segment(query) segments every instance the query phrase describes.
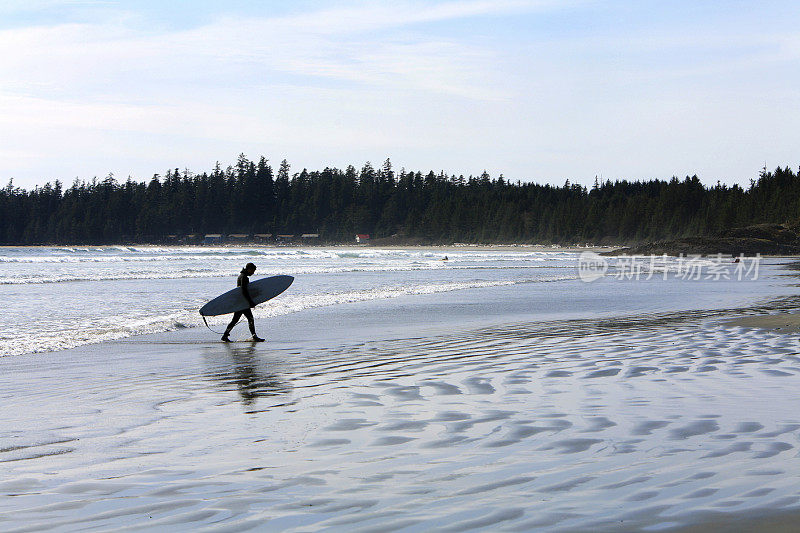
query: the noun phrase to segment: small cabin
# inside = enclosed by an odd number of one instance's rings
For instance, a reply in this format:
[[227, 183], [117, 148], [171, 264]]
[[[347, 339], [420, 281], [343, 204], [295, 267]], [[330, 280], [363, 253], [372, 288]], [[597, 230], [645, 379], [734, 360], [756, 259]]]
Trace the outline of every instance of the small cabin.
[[255, 243], [256, 242], [261, 242], [259, 243], [269, 242], [272, 240], [272, 236], [274, 236], [270, 233], [257, 233], [253, 235]]
[[218, 244], [222, 242], [222, 235], [220, 234], [206, 234], [204, 238], [204, 244]]
[[227, 239], [231, 242], [238, 243], [242, 243], [248, 240], [250, 235], [246, 234], [229, 234]]
[[356, 234], [355, 239], [357, 243], [365, 243], [369, 242], [370, 238], [370, 234]]
[[294, 240], [294, 235], [292, 234], [280, 234], [276, 235], [276, 242], [281, 243], [290, 243]]

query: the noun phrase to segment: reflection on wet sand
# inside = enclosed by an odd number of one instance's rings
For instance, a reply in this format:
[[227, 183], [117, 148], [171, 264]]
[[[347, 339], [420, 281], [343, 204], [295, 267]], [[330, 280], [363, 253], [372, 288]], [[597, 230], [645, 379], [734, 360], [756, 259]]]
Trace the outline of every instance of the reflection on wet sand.
[[[233, 344], [156, 345], [119, 343], [119, 351], [82, 350], [59, 364], [67, 380], [31, 360], [24, 373], [20, 363], [0, 365], [0, 389], [6, 391], [7, 421], [0, 430], [0, 459], [8, 472], [0, 484], [0, 508], [0, 530], [176, 529], [384, 531], [388, 530], [619, 531], [666, 530], [700, 524], [704, 530], [731, 523], [754, 524], [764, 516], [779, 530], [779, 520], [794, 520], [800, 507], [798, 444], [800, 437], [800, 406], [796, 393], [800, 379], [796, 336], [722, 324], [716, 311], [515, 324], [404, 339], [382, 339], [318, 346]], [[112, 374], [98, 360], [117, 364]]]
[[216, 347], [208, 350], [204, 357], [208, 365], [208, 376], [215, 380], [225, 390], [236, 390], [241, 397], [242, 403], [246, 406], [252, 406], [258, 398], [278, 396], [290, 393], [292, 389], [291, 384], [280, 377], [277, 372], [278, 363], [270, 363], [267, 350], [257, 350], [255, 343], [241, 347], [223, 344], [221, 348]]

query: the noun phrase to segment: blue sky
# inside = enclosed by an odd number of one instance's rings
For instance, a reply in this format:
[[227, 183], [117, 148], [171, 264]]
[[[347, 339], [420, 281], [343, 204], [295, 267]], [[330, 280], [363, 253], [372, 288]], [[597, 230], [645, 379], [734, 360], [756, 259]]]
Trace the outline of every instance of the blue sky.
[[704, 182], [747, 183], [763, 165], [796, 167], [800, 162], [800, 4], [793, 2], [615, 2], [524, 0], [261, 2], [4, 0], [0, 8], [0, 181], [27, 187], [57, 179], [105, 177], [144, 179], [173, 167], [201, 171], [234, 162], [240, 151], [254, 159], [263, 154], [276, 164], [286, 157], [295, 169], [379, 163], [389, 156], [397, 167], [478, 175], [484, 170], [522, 181], [592, 183], [596, 174], [606, 179], [645, 179], [698, 174]]

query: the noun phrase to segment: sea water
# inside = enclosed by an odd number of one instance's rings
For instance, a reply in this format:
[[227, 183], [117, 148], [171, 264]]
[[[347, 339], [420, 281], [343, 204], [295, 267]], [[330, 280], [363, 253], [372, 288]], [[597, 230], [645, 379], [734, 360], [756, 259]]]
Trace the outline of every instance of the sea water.
[[[272, 248], [35, 248], [3, 250], [0, 328], [6, 350], [40, 350], [36, 354], [0, 357], [0, 384], [5, 406], [0, 434], [0, 521], [3, 531], [117, 529], [195, 531], [203, 529], [324, 530], [642, 531], [701, 524], [721, 512], [733, 514], [730, 522], [797, 511], [799, 404], [796, 398], [800, 368], [795, 335], [737, 327], [718, 320], [722, 316], [795, 310], [796, 276], [783, 259], [764, 259], [757, 275], [718, 277], [720, 265], [735, 269], [731, 257], [692, 263], [705, 269], [687, 271], [680, 258], [644, 260], [642, 276], [629, 271], [630, 258], [602, 259], [605, 273], [589, 283], [581, 277], [582, 253], [522, 247], [497, 251], [473, 249]], [[237, 272], [249, 260], [259, 265], [255, 277], [288, 272], [297, 279], [287, 292], [254, 310], [264, 343], [223, 343], [201, 324], [197, 310], [203, 302], [234, 285]], [[232, 336], [247, 337], [247, 327], [241, 324]], [[228, 317], [215, 317], [212, 327], [223, 327]]]
[[[199, 247], [103, 246], [99, 247], [0, 247], [0, 355], [46, 352], [142, 334], [204, 326], [197, 311], [206, 301], [233, 287], [240, 269], [249, 261], [258, 265], [254, 279], [279, 274], [295, 275], [296, 280], [286, 293], [254, 310], [256, 318], [270, 318], [325, 306], [342, 306], [356, 302], [431, 294], [441, 295], [436, 301], [450, 302], [443, 311], [439, 307], [429, 315], [408, 316], [408, 323], [423, 321], [443, 325], [594, 316], [610, 314], [735, 306], [785, 293], [790, 280], [781, 278], [779, 260], [762, 261], [760, 272], [743, 279], [716, 279], [706, 274], [693, 279], [663, 279], [660, 273], [681, 270], [677, 259], [660, 259], [649, 266], [660, 270], [640, 281], [612, 275], [622, 267], [617, 259], [609, 259], [611, 269], [604, 278], [586, 284], [579, 276], [579, 251], [545, 251], [535, 246], [489, 250], [466, 247], [458, 249], [383, 249], [367, 247]], [[501, 305], [493, 305], [490, 313], [468, 297], [470, 289], [497, 288]], [[214, 317], [210, 323], [216, 331], [223, 329], [228, 317]]]

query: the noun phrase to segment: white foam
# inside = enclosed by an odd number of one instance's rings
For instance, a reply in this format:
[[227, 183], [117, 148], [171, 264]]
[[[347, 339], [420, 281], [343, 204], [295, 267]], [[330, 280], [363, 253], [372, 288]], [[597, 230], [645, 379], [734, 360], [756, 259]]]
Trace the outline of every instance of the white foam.
[[[4, 355], [15, 355], [48, 352], [144, 334], [170, 331], [181, 328], [203, 326], [202, 319], [195, 309], [186, 309], [144, 318], [137, 316], [104, 316], [99, 319], [95, 317], [80, 324], [73, 324], [69, 329], [36, 332], [35, 336], [20, 331], [6, 339], [0, 339], [0, 353]], [[412, 295], [430, 294], [476, 288], [511, 285], [522, 283], [559, 281], [573, 279], [577, 276], [548, 276], [534, 279], [530, 278], [508, 281], [489, 281], [457, 282], [384, 287], [364, 290], [298, 295], [287, 294], [271, 301], [269, 305], [255, 308], [254, 316], [261, 319], [299, 312], [308, 309]]]

